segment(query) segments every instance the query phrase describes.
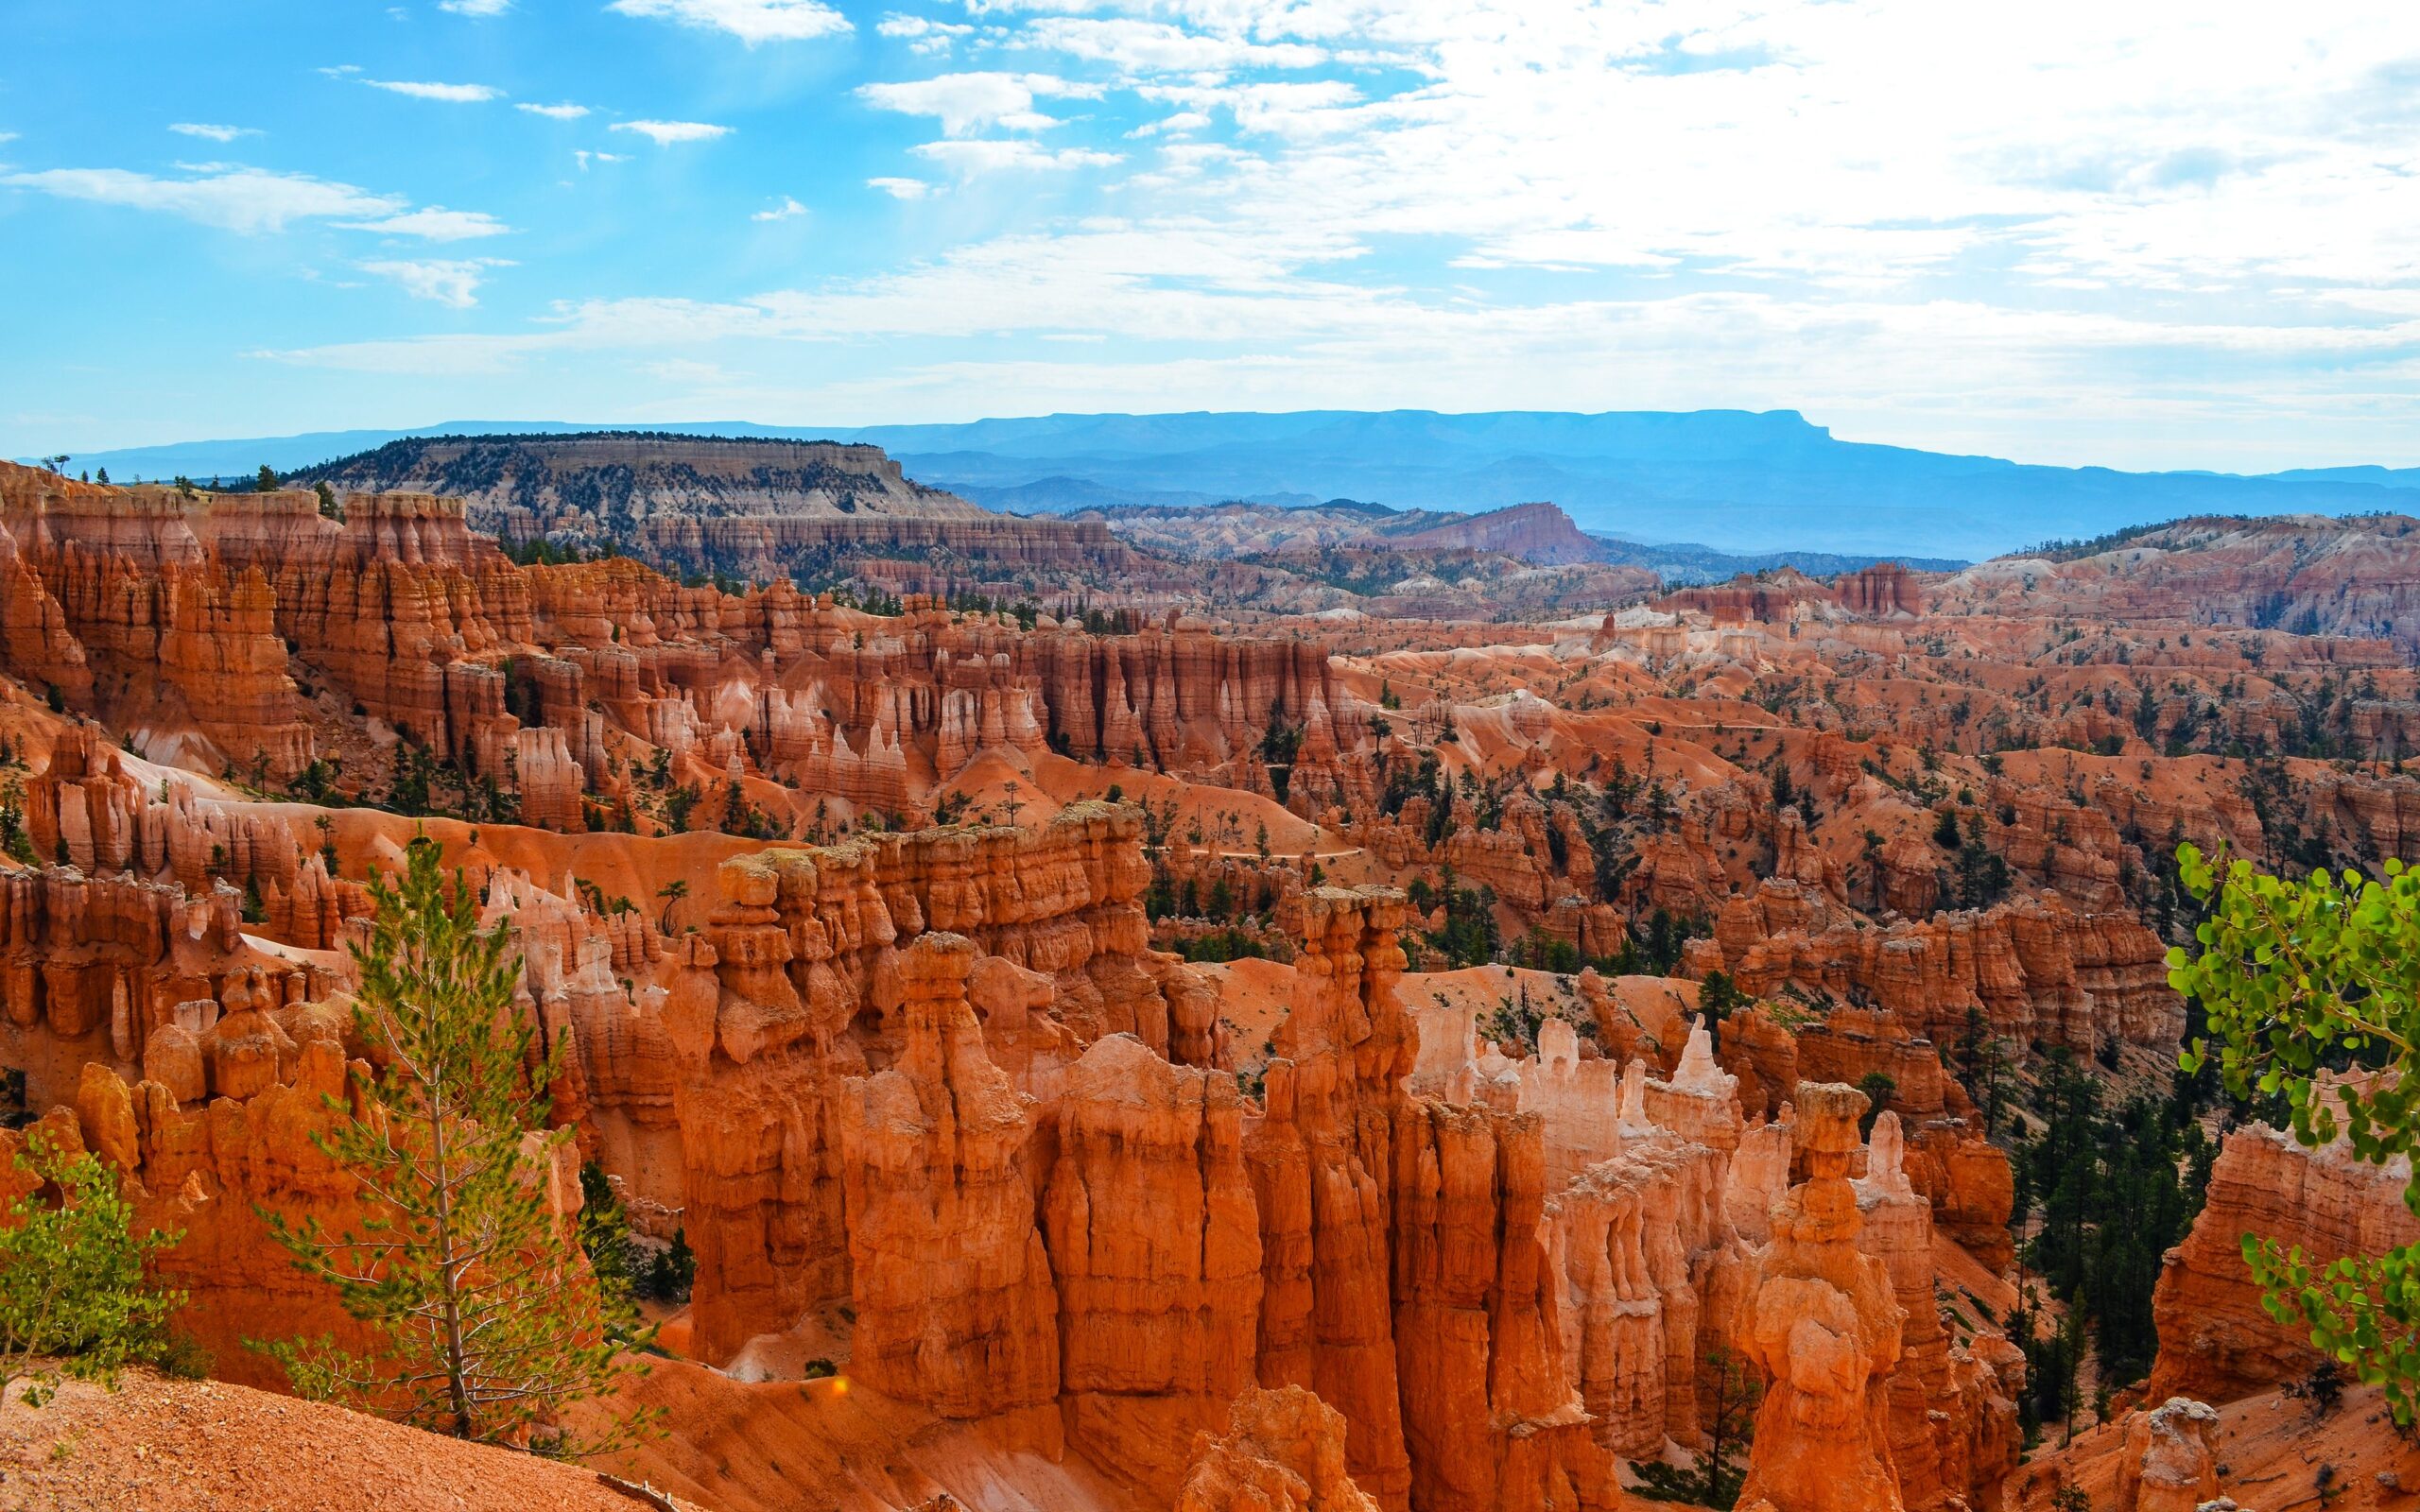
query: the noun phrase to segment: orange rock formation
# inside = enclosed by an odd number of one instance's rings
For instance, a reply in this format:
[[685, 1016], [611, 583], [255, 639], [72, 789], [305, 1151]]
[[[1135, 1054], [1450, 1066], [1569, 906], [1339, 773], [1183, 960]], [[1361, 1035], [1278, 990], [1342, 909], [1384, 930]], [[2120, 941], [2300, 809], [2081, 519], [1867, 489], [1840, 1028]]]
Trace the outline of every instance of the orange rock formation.
[[2317, 1150], [2302, 1149], [2285, 1131], [2250, 1124], [2227, 1135], [2215, 1164], [2204, 1207], [2183, 1243], [2168, 1253], [2152, 1300], [2160, 1349], [2146, 1393], [2148, 1400], [2181, 1395], [2219, 1403], [2305, 1377], [2322, 1361], [2304, 1328], [2280, 1324], [2268, 1315], [2242, 1254], [2243, 1236], [2251, 1233], [2299, 1248], [2316, 1269], [2350, 1253], [2377, 1254], [2420, 1242], [2420, 1221], [2403, 1204], [2409, 1168], [2400, 1160], [2381, 1167], [2357, 1160], [2343, 1142]]
[[1799, 1088], [1797, 1135], [1809, 1174], [1772, 1211], [1774, 1237], [1749, 1281], [1740, 1324], [1741, 1346], [1767, 1376], [1741, 1505], [1766, 1504], [1781, 1512], [1893, 1512], [1907, 1503], [1891, 1452], [1890, 1382], [1901, 1356], [1904, 1316], [1887, 1268], [1858, 1249], [1862, 1226], [1857, 1192], [1846, 1176], [1858, 1145], [1857, 1122], [1869, 1101], [1852, 1087], [1817, 1083]]

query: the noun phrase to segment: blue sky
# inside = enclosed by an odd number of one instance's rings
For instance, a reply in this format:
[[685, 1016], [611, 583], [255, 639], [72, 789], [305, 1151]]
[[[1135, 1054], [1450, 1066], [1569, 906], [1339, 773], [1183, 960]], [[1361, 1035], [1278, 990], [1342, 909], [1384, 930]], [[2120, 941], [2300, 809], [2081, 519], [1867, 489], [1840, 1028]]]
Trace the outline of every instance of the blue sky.
[[1558, 4], [1533, 0], [911, 0], [868, 8], [809, 0], [12, 1], [0, 64], [0, 455], [463, 418], [864, 424], [1089, 409], [1796, 407], [1844, 437], [2050, 461], [2256, 470], [2327, 462], [2420, 463], [2420, 9], [2405, 0], [1979, 7], [1919, 0]]

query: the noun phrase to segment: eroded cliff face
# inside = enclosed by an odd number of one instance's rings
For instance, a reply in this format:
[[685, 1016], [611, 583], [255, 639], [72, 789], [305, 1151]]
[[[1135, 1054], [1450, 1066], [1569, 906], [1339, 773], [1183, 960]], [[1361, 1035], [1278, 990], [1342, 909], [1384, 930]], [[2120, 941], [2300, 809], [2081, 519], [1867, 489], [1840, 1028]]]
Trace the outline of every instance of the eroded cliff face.
[[1877, 1006], [1938, 1043], [1951, 1043], [1966, 1031], [1969, 1012], [1979, 1011], [1985, 1031], [2019, 1045], [2062, 1045], [2086, 1056], [2101, 1041], [2173, 1046], [2183, 1036], [2183, 1004], [2165, 980], [2165, 946], [2157, 936], [2125, 912], [2079, 912], [2055, 897], [1872, 928], [1792, 885], [1768, 881], [1754, 893], [1733, 896], [1717, 918], [1710, 940], [1691, 942], [1690, 962], [1700, 970], [1722, 970], [1752, 996], [1770, 997], [1790, 987]]
[[2204, 1208], [2182, 1244], [2168, 1252], [2152, 1300], [2160, 1349], [2144, 1398], [2155, 1401], [2176, 1395], [2219, 1403], [2306, 1377], [2322, 1360], [2304, 1328], [2278, 1323], [2268, 1315], [2241, 1252], [2245, 1235], [2257, 1235], [2300, 1249], [2315, 1269], [2349, 1254], [2375, 1255], [2420, 1242], [2420, 1224], [2402, 1201], [2410, 1168], [2400, 1160], [2382, 1167], [2359, 1161], [2343, 1142], [2313, 1151], [2301, 1147], [2286, 1133], [2264, 1125], [2247, 1125], [2227, 1135], [2215, 1163]]
[[1563, 565], [1594, 560], [1602, 555], [1601, 546], [1579, 529], [1569, 516], [1554, 504], [1539, 502], [1517, 505], [1467, 517], [1418, 532], [1391, 538], [1391, 544], [1408, 550], [1452, 548], [1500, 553], [1537, 565]]
[[1355, 1485], [1344, 1469], [1344, 1418], [1311, 1393], [1292, 1385], [1272, 1390], [1253, 1389], [1236, 1400], [1226, 1433], [1215, 1438], [1206, 1432], [1197, 1438], [1193, 1466], [1175, 1503], [1177, 1512], [1377, 1512], [1379, 1504]]
[[2341, 521], [2307, 516], [2265, 520], [2195, 519], [2178, 521], [2134, 537], [2115, 549], [2066, 561], [2016, 557], [1980, 564], [1940, 583], [1938, 600], [1969, 610], [1997, 606], [2029, 595], [2055, 597], [2090, 619], [2118, 621], [2159, 618], [2192, 626], [2273, 627], [2349, 637], [2393, 637], [2408, 648], [2420, 644], [2420, 610], [2411, 547], [2416, 522], [2404, 515]]
[[[89, 728], [71, 727], [59, 734], [48, 765], [26, 786], [24, 822], [36, 854], [92, 874], [128, 874], [174, 884], [189, 897], [206, 897], [225, 888], [263, 935], [313, 952], [337, 949], [345, 919], [367, 913], [367, 893], [360, 885], [333, 876], [318, 834], [302, 813], [229, 799], [222, 790], [179, 773], [139, 778], [134, 763], [99, 742]], [[313, 839], [307, 846], [298, 835], [298, 826]]]
[[[1478, 1037], [1470, 1008], [1417, 1009], [1424, 1046], [1412, 1090], [1541, 1129], [1547, 1199], [1541, 1210], [1564, 1374], [1587, 1413], [1587, 1436], [1601, 1451], [1634, 1460], [1702, 1445], [1721, 1350], [1749, 1361], [1772, 1383], [1797, 1369], [1820, 1400], [1790, 1399], [1770, 1426], [1760, 1418], [1757, 1463], [1768, 1466], [1763, 1494], [1778, 1507], [1851, 1504], [1888, 1483], [1905, 1506], [1993, 1505], [2016, 1458], [2021, 1352], [1992, 1332], [1953, 1345], [1936, 1314], [1935, 1219], [1949, 1206], [1914, 1186], [1898, 1115], [1883, 1115], [1870, 1151], [1858, 1148], [1854, 1123], [1821, 1133], [1836, 1149], [1811, 1143], [1798, 1102], [1861, 1093], [1792, 1074], [1773, 1121], [1742, 1122], [1741, 1079], [1719, 1064], [1706, 1028], [1688, 1032], [1667, 1074], [1651, 1052], [1622, 1062], [1601, 1057], [1561, 1018], [1543, 1022], [1536, 1056], [1513, 1056]], [[1931, 1064], [1943, 1138], [1999, 1156], [1938, 1106], [1939, 1063]], [[1872, 1455], [1810, 1469], [1853, 1426]], [[2006, 1246], [2007, 1170], [2000, 1158], [1996, 1244]], [[1857, 1354], [1856, 1385], [1840, 1387], [1841, 1348]], [[1861, 1164], [1863, 1178], [1817, 1186], [1836, 1156], [1840, 1176]], [[1807, 1186], [1788, 1186], [1794, 1161], [1811, 1172]], [[1849, 1500], [1823, 1502], [1836, 1477]], [[1792, 1332], [1803, 1323], [1819, 1331], [1810, 1343]], [[1822, 1219], [1792, 1215], [1812, 1200]], [[1797, 1361], [1802, 1345], [1822, 1361]]]
[[[1128, 1465], [1160, 1467], [1194, 1429], [1215, 1427], [1253, 1383], [1263, 1278], [1258, 1212], [1242, 1155], [1247, 1105], [1230, 1074], [1173, 1064], [1129, 1033], [1098, 1039], [1069, 1070], [1059, 1108], [1056, 1159], [1045, 1189], [1043, 1233], [1060, 1290], [1061, 1385], [1067, 1416], [1079, 1438]], [[1335, 1418], [1334, 1459], [1342, 1470], [1342, 1420]]]
[[1261, 747], [1272, 728], [1293, 731], [1288, 770], [1305, 804], [1347, 792], [1342, 755], [1369, 738], [1316, 642], [1214, 636], [1187, 626], [1115, 636], [925, 609], [901, 617], [868, 616], [799, 593], [784, 576], [740, 594], [680, 586], [628, 559], [523, 569], [469, 528], [461, 501], [400, 491], [349, 497], [342, 522], [322, 518], [310, 492], [183, 496], [172, 489], [109, 490], [16, 467], [0, 476], [0, 624], [8, 671], [54, 686], [127, 734], [130, 748], [166, 765], [287, 781], [316, 756], [383, 769], [399, 736], [516, 799], [520, 821], [570, 831], [642, 806], [633, 781], [652, 762], [657, 783], [765, 782], [816, 795], [840, 822], [862, 811], [915, 813], [984, 751], [1025, 764], [1053, 751], [1270, 792]]
[[983, 1417], [1055, 1401], [1074, 1444], [1155, 1498], [1174, 1497], [1191, 1463], [1180, 1451], [1250, 1385], [1303, 1388], [1343, 1414], [1345, 1463], [1356, 1484], [1387, 1506], [1610, 1505], [1610, 1469], [1564, 1376], [1541, 1223], [1543, 1160], [1537, 1122], [1406, 1099], [1413, 1038], [1394, 994], [1402, 903], [1393, 894], [1316, 889], [1303, 899], [1307, 934], [1260, 1100], [1243, 1097], [1229, 1068], [1182, 1064], [1186, 1045], [1206, 1040], [1189, 969], [1141, 949], [1139, 822], [1131, 809], [1074, 808], [1040, 831], [893, 836], [846, 851], [770, 850], [727, 861], [704, 941], [713, 963], [680, 966], [659, 1009], [674, 1044], [687, 1228], [700, 1258], [692, 1341], [711, 1360], [808, 1319], [848, 1338], [852, 1372], [880, 1391], [950, 1416]]

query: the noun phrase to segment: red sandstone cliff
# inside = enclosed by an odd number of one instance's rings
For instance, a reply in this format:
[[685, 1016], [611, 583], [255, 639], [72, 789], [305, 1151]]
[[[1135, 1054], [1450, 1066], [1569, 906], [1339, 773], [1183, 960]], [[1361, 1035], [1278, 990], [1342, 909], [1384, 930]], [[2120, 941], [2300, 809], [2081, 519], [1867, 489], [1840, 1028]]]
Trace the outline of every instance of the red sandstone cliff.
[[2303, 1378], [2321, 1362], [2304, 1329], [2280, 1324], [2268, 1316], [2242, 1254], [2243, 1236], [2253, 1234], [2300, 1248], [2315, 1269], [2348, 1254], [2377, 1254], [2420, 1242], [2420, 1223], [2403, 1204], [2408, 1168], [2362, 1163], [2342, 1143], [2314, 1151], [2301, 1148], [2285, 1132], [2252, 1124], [2227, 1136], [2213, 1170], [2204, 1206], [2183, 1243], [2168, 1253], [2152, 1303], [2161, 1347], [2144, 1397], [2153, 1402], [2177, 1394], [2218, 1403]]

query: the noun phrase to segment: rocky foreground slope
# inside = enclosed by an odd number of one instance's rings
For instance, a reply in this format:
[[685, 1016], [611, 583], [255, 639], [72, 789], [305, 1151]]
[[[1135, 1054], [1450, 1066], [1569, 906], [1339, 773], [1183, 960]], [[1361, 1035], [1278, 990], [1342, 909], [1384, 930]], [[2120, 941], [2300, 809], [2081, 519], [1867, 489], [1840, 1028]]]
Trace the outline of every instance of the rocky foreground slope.
[[[0, 1409], [0, 1472], [9, 1506], [36, 1512], [209, 1512], [234, 1506], [276, 1506], [284, 1512], [414, 1512], [433, 1508], [543, 1507], [569, 1512], [629, 1512], [651, 1504], [588, 1470], [506, 1449], [468, 1444], [324, 1405], [213, 1381], [182, 1382], [136, 1371], [122, 1378], [117, 1391], [71, 1381], [44, 1409]], [[699, 1503], [673, 1502], [683, 1512]]]

